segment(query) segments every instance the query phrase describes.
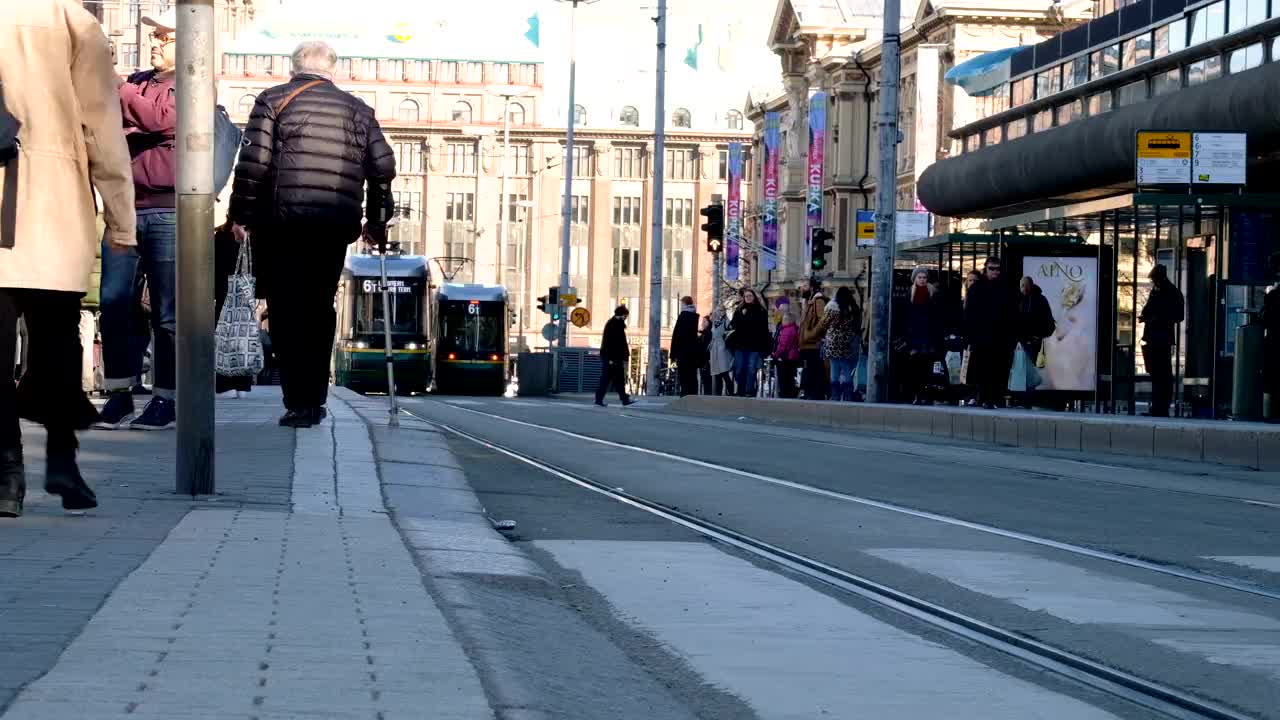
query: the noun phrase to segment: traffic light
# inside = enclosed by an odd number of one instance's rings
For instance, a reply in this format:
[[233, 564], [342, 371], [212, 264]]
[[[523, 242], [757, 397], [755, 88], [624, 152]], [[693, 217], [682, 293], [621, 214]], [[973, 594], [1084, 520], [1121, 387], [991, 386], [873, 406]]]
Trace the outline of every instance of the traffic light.
[[832, 251], [832, 247], [829, 243], [833, 241], [834, 237], [833, 233], [823, 228], [813, 228], [811, 238], [811, 268], [815, 271], [819, 271], [824, 270], [827, 265], [827, 256]]
[[701, 229], [707, 234], [707, 252], [717, 253], [722, 251], [724, 235], [724, 206], [719, 204], [712, 204], [700, 210], [700, 214], [707, 218], [707, 222], [701, 225]]
[[547, 311], [551, 316], [553, 322], [559, 321], [561, 316], [561, 311], [558, 286], [554, 286], [549, 289], [547, 300]]
[[550, 314], [550, 311], [548, 307], [548, 296], [544, 295], [537, 298], [538, 302], [537, 309], [541, 312]]

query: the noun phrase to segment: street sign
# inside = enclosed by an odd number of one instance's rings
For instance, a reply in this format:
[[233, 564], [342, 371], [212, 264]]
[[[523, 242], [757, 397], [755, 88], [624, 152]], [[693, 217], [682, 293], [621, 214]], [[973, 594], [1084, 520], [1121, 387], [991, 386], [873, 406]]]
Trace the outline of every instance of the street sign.
[[582, 328], [589, 325], [591, 316], [589, 310], [584, 307], [578, 307], [573, 310], [570, 316], [570, 320], [575, 327]]
[[544, 325], [541, 333], [544, 339], [550, 342], [555, 342], [559, 336], [559, 331], [558, 326], [554, 323], [548, 323]]
[[[931, 219], [930, 213], [911, 210], [896, 210], [895, 215], [895, 240], [897, 244], [929, 237], [930, 233]], [[875, 212], [871, 210], [858, 210], [856, 215], [857, 233], [857, 246], [862, 247], [875, 246]]]
[[1193, 138], [1192, 173], [1193, 184], [1238, 185], [1246, 184], [1247, 147], [1247, 135], [1243, 133], [1195, 133]]
[[565, 293], [560, 295], [560, 303], [565, 306], [573, 306], [578, 302], [578, 298], [575, 293], [569, 292], [571, 293]]
[[1138, 185], [1190, 185], [1192, 178], [1192, 155], [1193, 149], [1192, 132], [1146, 131], [1138, 131], [1137, 136], [1137, 165], [1136, 172]]

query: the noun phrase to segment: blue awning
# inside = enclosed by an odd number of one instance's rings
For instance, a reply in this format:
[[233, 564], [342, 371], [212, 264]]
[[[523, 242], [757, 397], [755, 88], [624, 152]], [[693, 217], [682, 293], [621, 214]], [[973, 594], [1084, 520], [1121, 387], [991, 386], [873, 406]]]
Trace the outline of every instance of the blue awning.
[[958, 64], [945, 74], [944, 82], [962, 88], [969, 96], [983, 96], [993, 92], [1010, 79], [1010, 57], [1023, 48], [1019, 47], [1011, 47], [987, 53]]

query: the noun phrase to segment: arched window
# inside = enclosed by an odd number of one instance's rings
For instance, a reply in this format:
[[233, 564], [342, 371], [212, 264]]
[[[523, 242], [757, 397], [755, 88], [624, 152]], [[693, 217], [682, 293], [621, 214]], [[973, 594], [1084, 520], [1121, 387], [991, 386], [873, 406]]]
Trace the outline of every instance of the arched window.
[[519, 103], [511, 103], [508, 108], [508, 115], [510, 124], [514, 126], [521, 126], [525, 124], [526, 112], [524, 107]]
[[245, 95], [238, 101], [237, 110], [238, 116], [246, 118], [250, 116], [256, 101], [256, 97], [252, 95]]
[[686, 108], [678, 108], [673, 112], [672, 119], [672, 126], [676, 128], [691, 128], [691, 114]]
[[399, 104], [397, 118], [400, 123], [407, 124], [415, 124], [419, 122], [420, 118], [420, 107], [418, 103], [411, 99], [405, 99]]
[[737, 110], [729, 110], [726, 116], [726, 121], [727, 129], [732, 130], [743, 130], [743, 114]]
[[472, 122], [472, 108], [470, 104], [464, 101], [459, 101], [453, 106], [451, 118], [453, 122], [468, 124]]
[[583, 126], [587, 124], [587, 112], [585, 107], [581, 105], [574, 105], [574, 124], [577, 126]]
[[620, 117], [620, 122], [622, 126], [638, 127], [640, 123], [640, 118], [638, 110], [632, 106], [626, 106], [621, 110]]

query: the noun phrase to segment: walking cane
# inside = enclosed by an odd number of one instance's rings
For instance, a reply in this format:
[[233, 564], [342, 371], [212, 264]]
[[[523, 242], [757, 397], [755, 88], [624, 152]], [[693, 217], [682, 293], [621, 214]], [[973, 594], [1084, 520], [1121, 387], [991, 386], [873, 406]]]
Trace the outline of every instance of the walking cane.
[[394, 374], [394, 358], [392, 342], [391, 322], [392, 312], [386, 262], [389, 245], [388, 238], [389, 228], [386, 222], [386, 208], [380, 211], [381, 218], [384, 222], [383, 229], [384, 236], [379, 241], [379, 252], [381, 281], [380, 285], [383, 307], [384, 345], [387, 385], [390, 402], [389, 412], [390, 414], [389, 427], [399, 427], [399, 409]]

